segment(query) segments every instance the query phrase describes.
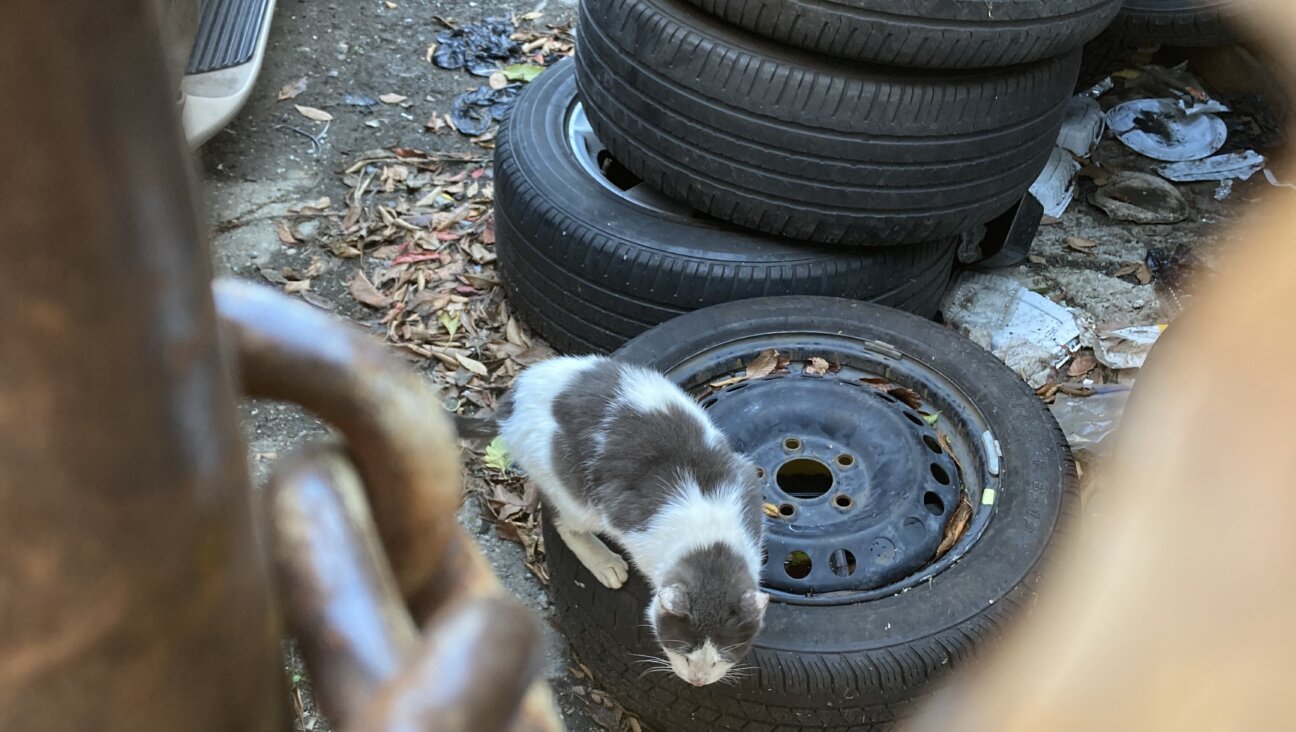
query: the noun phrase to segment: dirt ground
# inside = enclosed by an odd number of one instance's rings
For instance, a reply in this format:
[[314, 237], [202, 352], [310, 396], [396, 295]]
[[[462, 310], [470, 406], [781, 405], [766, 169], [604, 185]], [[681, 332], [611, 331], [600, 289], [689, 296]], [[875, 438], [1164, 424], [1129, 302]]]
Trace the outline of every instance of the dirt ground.
[[[271, 273], [316, 267], [305, 299], [349, 317], [383, 337], [377, 314], [356, 302], [347, 289], [357, 261], [328, 256], [322, 222], [290, 216], [288, 210], [324, 196], [341, 203], [349, 189], [341, 173], [365, 151], [398, 147], [489, 157], [489, 151], [448, 129], [435, 134], [424, 127], [430, 116], [448, 111], [454, 95], [483, 83], [465, 72], [440, 70], [425, 60], [425, 51], [442, 27], [436, 17], [465, 22], [487, 17], [543, 12], [537, 23], [562, 21], [571, 17], [573, 0], [534, 0], [530, 2], [471, 2], [467, 0], [279, 0], [264, 68], [251, 99], [236, 120], [199, 151], [218, 274], [266, 283]], [[1213, 182], [1180, 186], [1194, 212], [1186, 222], [1165, 226], [1135, 226], [1118, 222], [1081, 200], [1059, 221], [1044, 228], [1034, 247], [1034, 261], [1004, 272], [1030, 288], [1093, 314], [1095, 320], [1137, 325], [1164, 322], [1176, 309], [1157, 282], [1144, 282], [1132, 265], [1144, 261], [1149, 248], [1189, 247], [1208, 263], [1228, 248], [1222, 225], [1246, 202], [1271, 190], [1258, 175], [1222, 202], [1215, 200]], [[576, 732], [625, 728], [614, 707], [590, 702], [588, 682], [572, 677], [569, 657], [541, 582], [525, 567], [523, 547], [500, 538], [474, 498], [467, 499], [460, 515], [505, 584], [545, 620], [548, 648], [544, 673], [557, 689], [568, 728]], [[291, 407], [255, 402], [243, 408], [254, 471], [259, 479], [276, 457], [324, 429], [316, 420]], [[1107, 167], [1147, 168], [1109, 139], [1096, 155]], [[298, 729], [327, 730], [329, 725], [315, 713], [304, 685], [298, 693]], [[409, 98], [403, 104], [347, 105], [347, 95], [373, 98], [392, 93]], [[293, 103], [325, 110], [334, 117], [327, 127], [296, 113]], [[276, 100], [281, 88], [304, 76], [307, 88], [290, 101]], [[294, 656], [289, 671], [295, 686], [305, 683]], [[284, 225], [294, 240], [290, 247], [281, 240]], [[1070, 237], [1094, 243], [1077, 247]]]

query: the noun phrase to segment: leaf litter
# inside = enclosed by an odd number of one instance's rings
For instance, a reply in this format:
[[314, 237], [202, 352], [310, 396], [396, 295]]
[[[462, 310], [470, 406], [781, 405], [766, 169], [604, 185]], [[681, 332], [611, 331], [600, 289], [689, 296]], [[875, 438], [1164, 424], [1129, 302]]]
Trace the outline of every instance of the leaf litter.
[[[307, 221], [316, 233], [308, 242], [293, 238], [293, 247], [319, 255], [320, 264], [301, 272], [264, 268], [265, 279], [312, 303], [335, 310], [382, 334], [387, 344], [429, 378], [442, 392], [445, 409], [488, 416], [494, 413], [497, 400], [523, 367], [556, 354], [516, 319], [504, 297], [496, 267], [493, 173], [487, 156], [395, 147], [362, 152], [340, 175], [348, 193], [341, 199], [322, 198], [297, 204], [275, 225], [282, 242]], [[469, 461], [464, 484], [500, 537], [523, 546], [526, 566], [545, 583], [542, 542], [537, 523], [538, 495], [513, 465], [497, 441], [481, 449], [482, 459]], [[337, 279], [330, 278], [316, 279], [326, 267]]]

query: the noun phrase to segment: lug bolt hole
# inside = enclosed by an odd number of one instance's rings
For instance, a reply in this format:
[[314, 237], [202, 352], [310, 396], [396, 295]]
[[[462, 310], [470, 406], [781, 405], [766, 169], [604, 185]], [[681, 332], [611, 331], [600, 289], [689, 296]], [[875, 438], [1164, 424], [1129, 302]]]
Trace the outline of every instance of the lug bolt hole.
[[784, 440], [784, 448], [789, 451], [795, 451], [801, 449], [801, 440], [791, 437]]
[[796, 579], [802, 579], [806, 577], [810, 574], [812, 567], [811, 557], [805, 551], [793, 551], [786, 558], [784, 562], [784, 568], [789, 577]]
[[785, 503], [780, 505], [778, 510], [780, 515], [787, 517], [794, 515], [796, 510], [792, 504], [788, 503]]
[[844, 494], [840, 494], [834, 497], [834, 505], [842, 509], [850, 509], [853, 505], [853, 500], [848, 496]]
[[849, 454], [842, 454], [836, 457], [836, 461], [839, 466], [846, 468], [853, 466], [855, 460], [853, 456]]

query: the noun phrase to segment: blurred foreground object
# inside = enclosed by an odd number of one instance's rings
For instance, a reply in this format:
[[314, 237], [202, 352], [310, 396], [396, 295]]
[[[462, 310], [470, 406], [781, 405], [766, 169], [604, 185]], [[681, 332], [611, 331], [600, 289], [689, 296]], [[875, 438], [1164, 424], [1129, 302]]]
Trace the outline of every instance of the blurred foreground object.
[[[1196, 731], [1289, 729], [1296, 638], [1290, 626], [1296, 598], [1296, 489], [1296, 453], [1286, 447], [1296, 403], [1296, 384], [1289, 378], [1296, 355], [1289, 312], [1296, 293], [1296, 211], [1287, 192], [1278, 191], [1243, 223], [1241, 241], [1226, 272], [1156, 346], [1133, 394], [1116, 455], [1101, 478], [1105, 506], [1054, 574], [1034, 619], [979, 675], [947, 690], [905, 729], [915, 732], [1078, 732], [1082, 730]], [[1296, 8], [1281, 0], [1240, 3], [1248, 23], [1270, 40], [1290, 69], [1296, 66]]]
[[[109, 0], [68, 9], [30, 0], [16, 0], [0, 35], [0, 150], [0, 671], [0, 730], [259, 732], [288, 730], [277, 605], [283, 605], [336, 729], [545, 732], [560, 730], [547, 689], [536, 681], [539, 631], [523, 607], [506, 595], [456, 521], [460, 471], [453, 431], [430, 389], [360, 333], [277, 293], [234, 283], [221, 286], [222, 339], [210, 287], [210, 264], [192, 199], [192, 181], [151, 0]], [[243, 384], [257, 396], [297, 400], [335, 422], [346, 446], [315, 445], [283, 460], [261, 505], [251, 488], [235, 409], [234, 362], [219, 346], [234, 345]]]

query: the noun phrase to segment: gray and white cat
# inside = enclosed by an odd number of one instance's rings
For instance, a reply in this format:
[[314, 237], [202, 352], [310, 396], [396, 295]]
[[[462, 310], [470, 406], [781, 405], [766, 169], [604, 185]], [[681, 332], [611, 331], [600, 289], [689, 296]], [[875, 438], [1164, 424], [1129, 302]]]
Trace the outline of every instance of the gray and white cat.
[[[736, 453], [694, 400], [659, 373], [602, 357], [562, 357], [525, 368], [498, 406], [498, 432], [513, 459], [524, 469], [547, 501], [548, 516], [568, 547], [600, 582], [615, 590], [628, 579], [628, 563], [601, 540], [598, 533], [616, 540], [654, 590], [647, 617], [675, 674], [697, 687], [721, 680], [747, 652], [762, 623], [769, 596], [759, 589], [762, 531], [761, 493], [753, 463]], [[460, 433], [466, 437], [490, 437], [493, 425], [459, 417]]]

